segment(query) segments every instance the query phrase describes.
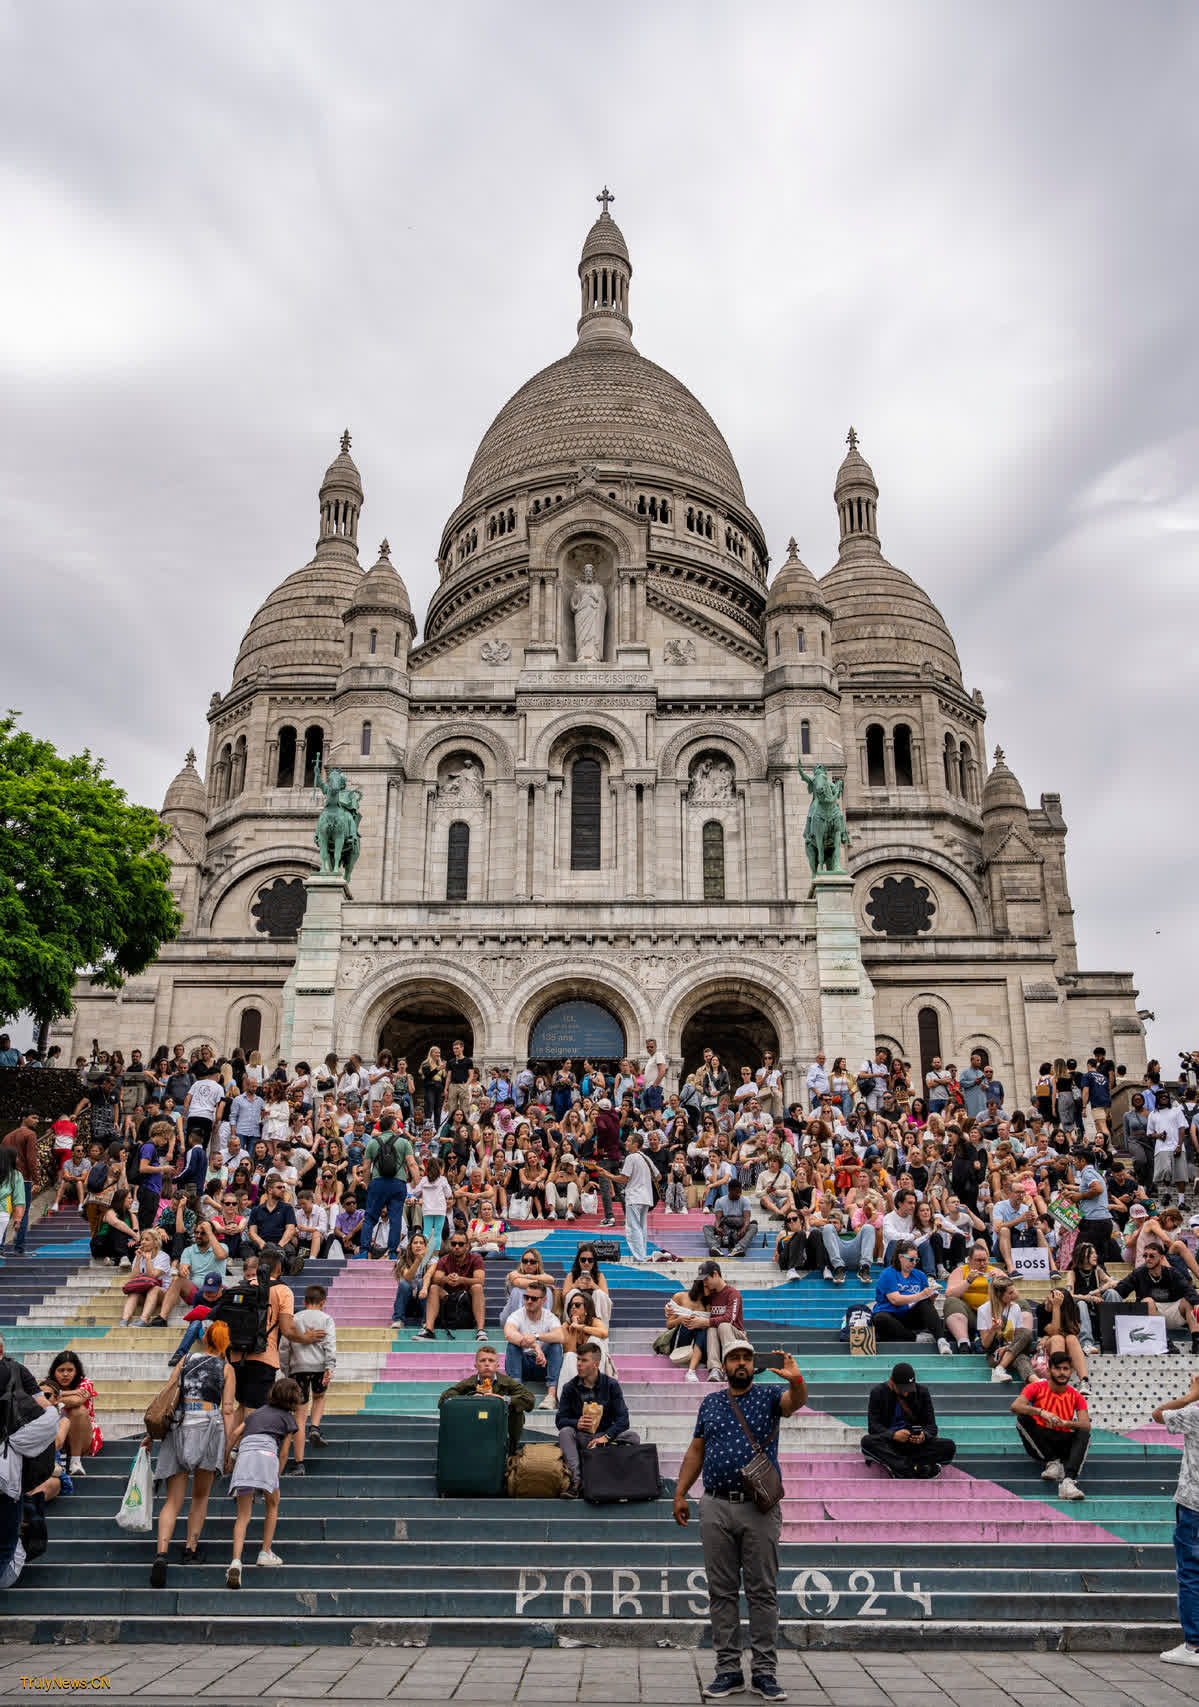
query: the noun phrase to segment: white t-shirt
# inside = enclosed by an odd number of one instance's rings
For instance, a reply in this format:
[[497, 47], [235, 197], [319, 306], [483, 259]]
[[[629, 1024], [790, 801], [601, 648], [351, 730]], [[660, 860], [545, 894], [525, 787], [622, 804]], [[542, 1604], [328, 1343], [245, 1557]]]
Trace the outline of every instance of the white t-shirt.
[[646, 1059], [643, 1077], [645, 1087], [652, 1087], [658, 1084], [660, 1069], [663, 1079], [668, 1063], [667, 1058], [656, 1051]]
[[1148, 1135], [1155, 1138], [1155, 1156], [1178, 1153], [1185, 1133], [1189, 1124], [1183, 1110], [1177, 1106], [1164, 1109], [1156, 1109], [1148, 1116], [1147, 1127]]
[[740, 1107], [746, 1100], [759, 1094], [759, 1087], [753, 1079], [740, 1083], [733, 1092], [733, 1101], [736, 1106]]
[[523, 1335], [533, 1335], [543, 1337], [561, 1325], [558, 1319], [544, 1304], [540, 1316], [535, 1323], [529, 1317], [523, 1304], [518, 1310], [513, 1312], [508, 1318], [506, 1326], [511, 1325], [516, 1333]]
[[621, 1171], [622, 1177], [629, 1181], [625, 1191], [625, 1203], [637, 1205], [645, 1204], [650, 1206], [654, 1202], [653, 1179], [654, 1170], [644, 1155], [636, 1151], [628, 1154]]
[[196, 1081], [189, 1094], [188, 1116], [211, 1120], [217, 1107], [226, 1095], [224, 1088], [216, 1078], [209, 1078]]
[[[1021, 1307], [1018, 1302], [1013, 1301], [1007, 1307], [1004, 1313], [1004, 1322], [1002, 1336], [1005, 1341], [1010, 1341], [1014, 1333], [1023, 1328], [1023, 1319]], [[990, 1330], [993, 1324], [993, 1312], [989, 1298], [979, 1308], [976, 1314], [976, 1327], [979, 1332]]]
[[763, 1066], [757, 1070], [754, 1076], [757, 1083], [761, 1086], [769, 1090], [777, 1089], [781, 1082], [781, 1070], [776, 1066], [768, 1069]]
[[882, 1224], [882, 1232], [885, 1246], [893, 1240], [909, 1241], [913, 1239], [913, 1216], [904, 1217], [893, 1211], [884, 1216]]

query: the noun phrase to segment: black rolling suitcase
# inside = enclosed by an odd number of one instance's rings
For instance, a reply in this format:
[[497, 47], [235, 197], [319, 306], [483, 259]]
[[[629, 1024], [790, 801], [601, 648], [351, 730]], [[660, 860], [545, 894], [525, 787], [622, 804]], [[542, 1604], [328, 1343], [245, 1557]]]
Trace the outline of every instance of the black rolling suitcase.
[[438, 1494], [456, 1496], [499, 1496], [504, 1493], [508, 1445], [508, 1412], [506, 1402], [499, 1396], [453, 1396], [440, 1406], [436, 1481]]
[[591, 1503], [601, 1504], [656, 1500], [661, 1496], [662, 1489], [656, 1445], [615, 1441], [596, 1448], [584, 1447], [580, 1439], [582, 1498]]

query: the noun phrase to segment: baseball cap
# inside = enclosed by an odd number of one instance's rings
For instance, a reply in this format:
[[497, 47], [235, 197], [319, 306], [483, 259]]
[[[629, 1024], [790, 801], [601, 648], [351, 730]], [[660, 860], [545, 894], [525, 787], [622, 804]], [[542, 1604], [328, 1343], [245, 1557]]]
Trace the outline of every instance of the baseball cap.
[[1188, 1228], [1192, 1230], [1199, 1230], [1199, 1215], [1193, 1215], [1188, 1222]]
[[913, 1391], [916, 1385], [916, 1377], [913, 1367], [907, 1362], [896, 1364], [891, 1371], [890, 1380], [896, 1389], [905, 1394]]
[[710, 1258], [700, 1263], [698, 1270], [698, 1276], [704, 1277], [721, 1276], [721, 1271], [719, 1264]]
[[201, 1292], [210, 1295], [219, 1294], [223, 1288], [221, 1277], [215, 1272], [211, 1272], [203, 1278], [200, 1288]]
[[722, 1364], [732, 1352], [748, 1352], [752, 1355], [755, 1349], [747, 1340], [738, 1340], [727, 1346], [721, 1358]]
[[1131, 1218], [1147, 1218], [1148, 1212], [1144, 1204], [1139, 1203], [1135, 1203], [1131, 1206], [1130, 1213]]

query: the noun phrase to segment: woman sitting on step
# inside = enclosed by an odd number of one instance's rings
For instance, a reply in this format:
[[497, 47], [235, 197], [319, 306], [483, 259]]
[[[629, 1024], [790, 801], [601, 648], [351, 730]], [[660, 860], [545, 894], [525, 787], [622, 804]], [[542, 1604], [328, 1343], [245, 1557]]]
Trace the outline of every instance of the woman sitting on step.
[[1023, 1382], [1031, 1381], [1033, 1376], [1028, 1354], [1034, 1339], [1034, 1318], [1030, 1309], [1020, 1301], [1016, 1282], [1010, 1280], [992, 1278], [989, 1283], [987, 1300], [979, 1307], [976, 1316], [976, 1327], [980, 1341], [992, 1365], [992, 1382], [1011, 1381], [1013, 1367]]
[[563, 1339], [564, 1353], [558, 1382], [559, 1390], [578, 1373], [578, 1355], [585, 1345], [592, 1345], [599, 1352], [601, 1372], [615, 1378], [616, 1370], [612, 1363], [607, 1344], [609, 1330], [606, 1324], [596, 1316], [590, 1300], [582, 1293], [576, 1291], [570, 1298], [563, 1321]]
[[607, 1282], [600, 1269], [594, 1244], [584, 1243], [578, 1246], [569, 1276], [564, 1281], [555, 1304], [555, 1313], [564, 1320], [564, 1312], [575, 1292], [580, 1291], [589, 1299], [597, 1319], [610, 1324], [611, 1319], [612, 1301]]
[[101, 1261], [110, 1261], [119, 1266], [131, 1265], [134, 1252], [140, 1237], [137, 1213], [137, 1201], [135, 1195], [123, 1185], [112, 1191], [110, 1202], [104, 1209], [91, 1245], [92, 1255]]
[[81, 1458], [93, 1456], [99, 1452], [103, 1442], [102, 1432], [95, 1418], [96, 1389], [85, 1373], [78, 1354], [66, 1349], [55, 1357], [49, 1369], [48, 1379], [58, 1387], [63, 1419], [59, 1429], [58, 1446], [69, 1454], [69, 1473], [73, 1478], [86, 1475]]
[[[157, 1228], [149, 1228], [141, 1233], [136, 1254], [133, 1259], [131, 1272], [122, 1289], [126, 1295], [121, 1321], [123, 1325], [145, 1326], [158, 1313], [170, 1283], [170, 1261], [162, 1248], [162, 1236]], [[141, 1315], [137, 1316], [139, 1301], [142, 1305]]]

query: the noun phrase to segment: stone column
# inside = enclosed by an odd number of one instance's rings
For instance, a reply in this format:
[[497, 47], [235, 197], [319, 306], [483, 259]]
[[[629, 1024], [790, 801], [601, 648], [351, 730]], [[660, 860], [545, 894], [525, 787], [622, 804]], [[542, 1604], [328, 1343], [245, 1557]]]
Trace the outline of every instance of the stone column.
[[862, 961], [859, 934], [853, 908], [853, 878], [845, 874], [820, 874], [813, 879], [813, 893], [816, 904], [816, 933], [817, 965], [820, 988], [821, 1043], [831, 1058], [844, 1053], [851, 1075], [862, 1061], [873, 1057], [875, 1038], [873, 988]]
[[334, 1047], [336, 987], [341, 945], [342, 907], [348, 893], [344, 877], [339, 874], [314, 875], [306, 879], [307, 904], [300, 930], [295, 964], [284, 991], [284, 1030], [288, 1060], [303, 1059], [318, 1063]]

